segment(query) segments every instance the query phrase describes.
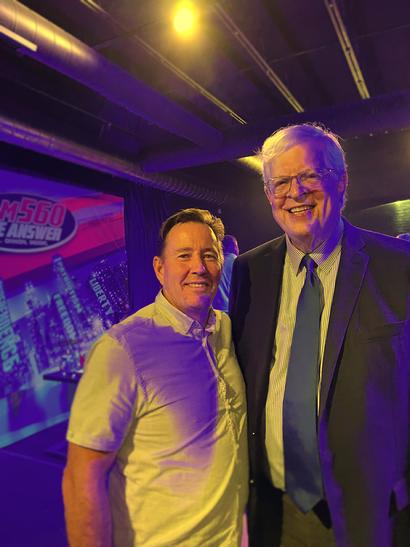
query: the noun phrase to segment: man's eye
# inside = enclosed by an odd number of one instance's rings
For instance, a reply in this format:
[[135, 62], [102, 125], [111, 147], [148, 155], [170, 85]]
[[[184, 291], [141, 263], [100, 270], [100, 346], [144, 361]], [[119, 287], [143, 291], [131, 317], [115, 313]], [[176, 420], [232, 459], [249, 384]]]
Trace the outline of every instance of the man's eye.
[[217, 255], [216, 255], [212, 253], [208, 253], [204, 254], [204, 259], [209, 260], [217, 260]]
[[188, 253], [184, 253], [179, 255], [178, 254], [178, 258], [184, 259], [188, 259], [190, 255]]
[[277, 179], [274, 180], [274, 184], [275, 188], [277, 188], [284, 185], [288, 184], [290, 179], [288, 177], [285, 177]]
[[299, 177], [302, 183], [308, 181], [314, 181], [320, 179], [319, 174], [313, 171], [311, 172], [302, 173]]

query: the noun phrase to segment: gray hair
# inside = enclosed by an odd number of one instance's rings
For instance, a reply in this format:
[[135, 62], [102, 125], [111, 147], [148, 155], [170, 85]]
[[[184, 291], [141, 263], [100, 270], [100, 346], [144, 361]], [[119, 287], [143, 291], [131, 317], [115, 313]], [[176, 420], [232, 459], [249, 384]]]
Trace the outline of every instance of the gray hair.
[[270, 163], [278, 156], [294, 146], [315, 141], [323, 146], [323, 151], [324, 157], [328, 164], [340, 174], [346, 173], [347, 169], [345, 154], [340, 143], [338, 136], [323, 126], [317, 123], [303, 123], [305, 124], [292, 125], [278, 129], [265, 140], [261, 148], [257, 153], [262, 162], [263, 178], [265, 183], [270, 176], [269, 169]]

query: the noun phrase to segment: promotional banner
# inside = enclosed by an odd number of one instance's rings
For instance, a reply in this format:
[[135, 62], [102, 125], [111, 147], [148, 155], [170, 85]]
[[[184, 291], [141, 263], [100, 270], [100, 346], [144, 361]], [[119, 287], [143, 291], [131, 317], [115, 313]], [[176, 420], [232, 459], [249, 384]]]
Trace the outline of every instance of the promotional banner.
[[76, 382], [80, 376], [88, 351], [93, 343], [103, 331], [129, 314], [126, 253], [124, 234], [124, 206], [122, 198], [73, 186], [0, 171], [1, 188], [0, 193], [0, 447], [66, 418]]

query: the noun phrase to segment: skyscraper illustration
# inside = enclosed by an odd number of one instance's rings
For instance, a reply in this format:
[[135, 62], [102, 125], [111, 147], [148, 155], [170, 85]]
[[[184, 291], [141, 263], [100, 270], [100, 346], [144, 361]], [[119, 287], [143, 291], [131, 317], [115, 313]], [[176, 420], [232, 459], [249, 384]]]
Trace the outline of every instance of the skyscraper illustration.
[[4, 396], [16, 389], [27, 382], [30, 376], [28, 368], [24, 362], [23, 358], [23, 350], [20, 336], [14, 326], [11, 317], [5, 293], [3, 281], [0, 278], [0, 397]]

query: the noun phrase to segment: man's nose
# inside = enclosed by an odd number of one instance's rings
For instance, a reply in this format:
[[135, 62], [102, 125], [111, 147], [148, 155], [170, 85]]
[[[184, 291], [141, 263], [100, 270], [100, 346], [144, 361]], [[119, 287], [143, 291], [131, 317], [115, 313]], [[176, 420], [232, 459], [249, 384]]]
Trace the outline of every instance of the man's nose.
[[191, 263], [191, 268], [193, 272], [202, 274], [202, 273], [206, 272], [206, 268], [205, 261], [201, 258], [203, 257], [197, 256], [199, 257], [193, 257]]
[[289, 189], [287, 193], [287, 197], [296, 198], [306, 193], [307, 191], [306, 189], [300, 181], [299, 177], [298, 176], [294, 176], [291, 181]]

